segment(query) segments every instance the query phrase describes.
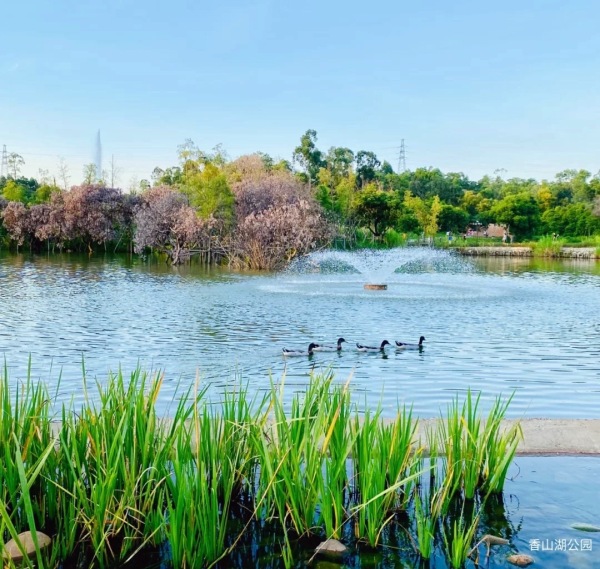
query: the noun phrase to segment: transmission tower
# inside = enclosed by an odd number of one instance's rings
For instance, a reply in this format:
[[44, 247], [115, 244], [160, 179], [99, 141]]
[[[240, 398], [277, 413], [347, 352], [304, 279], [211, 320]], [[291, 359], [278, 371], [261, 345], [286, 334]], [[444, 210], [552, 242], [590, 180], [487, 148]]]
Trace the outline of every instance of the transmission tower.
[[398, 165], [398, 173], [406, 171], [406, 153], [404, 139], [402, 139], [400, 148], [399, 152]]
[[4, 176], [8, 176], [8, 155], [6, 145], [3, 145], [3, 148], [0, 169], [0, 177]]

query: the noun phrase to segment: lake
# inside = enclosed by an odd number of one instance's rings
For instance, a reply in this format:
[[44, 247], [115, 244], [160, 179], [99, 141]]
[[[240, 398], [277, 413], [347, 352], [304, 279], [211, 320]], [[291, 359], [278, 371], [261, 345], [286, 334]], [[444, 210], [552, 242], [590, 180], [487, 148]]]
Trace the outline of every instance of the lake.
[[[257, 394], [285, 376], [287, 391], [303, 390], [313, 371], [333, 371], [338, 382], [350, 381], [356, 402], [371, 407], [381, 404], [385, 416], [393, 414], [398, 405], [412, 405], [416, 416], [436, 417], [457, 394], [461, 397], [468, 388], [480, 392], [484, 411], [495, 396], [514, 394], [509, 417], [600, 418], [600, 267], [595, 261], [552, 261], [517, 258], [463, 258], [445, 250], [410, 247], [384, 251], [318, 252], [297, 261], [281, 274], [250, 274], [195, 266], [175, 267], [118, 257], [0, 255], [0, 345], [11, 380], [24, 379], [30, 357], [33, 379], [41, 378], [61, 403], [83, 398], [82, 361], [88, 378], [103, 381], [111, 370], [130, 372], [138, 365], [151, 372], [164, 371], [165, 379], [158, 406], [167, 415], [177, 395], [198, 377], [212, 398], [242, 380]], [[424, 350], [402, 351], [387, 347], [385, 354], [357, 352], [355, 342], [379, 345], [383, 339], [416, 342], [421, 334], [426, 337]], [[347, 341], [341, 352], [282, 358], [282, 347], [306, 350], [310, 341], [333, 343], [342, 335]], [[366, 291], [362, 286], [368, 282], [388, 284], [386, 291]]]

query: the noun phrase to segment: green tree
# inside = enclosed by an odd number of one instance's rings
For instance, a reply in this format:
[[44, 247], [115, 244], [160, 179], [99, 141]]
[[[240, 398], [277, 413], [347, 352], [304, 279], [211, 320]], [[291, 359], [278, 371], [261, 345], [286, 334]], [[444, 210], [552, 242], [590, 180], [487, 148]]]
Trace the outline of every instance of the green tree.
[[354, 160], [354, 154], [351, 149], [343, 147], [331, 147], [328, 152], [325, 160], [326, 166], [326, 170], [331, 174], [331, 182], [330, 187], [338, 185], [342, 178], [349, 176], [352, 171], [352, 167]]
[[181, 189], [188, 197], [191, 206], [195, 208], [201, 218], [206, 219], [213, 216], [224, 221], [229, 224], [233, 221], [235, 199], [224, 172], [213, 163], [207, 163], [204, 167], [201, 172], [197, 172], [194, 176], [189, 176], [186, 183]]
[[586, 170], [579, 170], [569, 169], [561, 172], [556, 175], [556, 179], [559, 184], [568, 186], [570, 188], [573, 201], [581, 203], [588, 203], [592, 201], [594, 197], [594, 192], [587, 181], [591, 178], [591, 173]]
[[23, 185], [19, 184], [13, 180], [8, 180], [4, 187], [2, 194], [5, 199], [10, 202], [16, 202], [27, 203], [27, 189]]
[[381, 163], [373, 152], [361, 150], [356, 155], [356, 175], [358, 187], [362, 187], [374, 181]]
[[591, 235], [600, 232], [600, 218], [594, 215], [591, 206], [581, 203], [576, 203], [563, 206], [558, 206], [544, 212], [541, 217], [542, 225], [542, 229], [544, 233], [559, 233], [560, 235], [571, 236]]
[[377, 239], [381, 238], [388, 228], [393, 227], [397, 214], [395, 199], [395, 195], [391, 192], [385, 191], [380, 189], [374, 184], [367, 184], [364, 188], [356, 193], [353, 200], [353, 211], [357, 218], [372, 234]]
[[407, 209], [411, 211], [417, 220], [420, 227], [427, 237], [434, 237], [438, 230], [438, 220], [442, 207], [441, 201], [437, 195], [432, 198], [429, 203], [417, 196], [413, 196], [408, 190], [404, 196], [404, 204]]
[[50, 200], [53, 193], [60, 192], [60, 188], [54, 185], [50, 184], [43, 184], [36, 190], [33, 199], [33, 203], [36, 204], [48, 203]]
[[508, 227], [511, 233], [519, 240], [533, 236], [538, 228], [540, 223], [540, 209], [538, 203], [530, 193], [524, 192], [517, 194], [511, 194], [494, 204], [490, 211], [490, 215], [493, 220]]
[[301, 138], [300, 143], [294, 150], [293, 159], [300, 164], [304, 171], [307, 182], [311, 185], [317, 183], [318, 174], [321, 167], [325, 166], [325, 162], [321, 151], [317, 149], [316, 145], [317, 137], [317, 132], [309, 128]]
[[449, 231], [457, 233], [461, 233], [464, 232], [471, 218], [468, 212], [459, 207], [442, 203], [438, 221], [439, 226], [442, 231]]

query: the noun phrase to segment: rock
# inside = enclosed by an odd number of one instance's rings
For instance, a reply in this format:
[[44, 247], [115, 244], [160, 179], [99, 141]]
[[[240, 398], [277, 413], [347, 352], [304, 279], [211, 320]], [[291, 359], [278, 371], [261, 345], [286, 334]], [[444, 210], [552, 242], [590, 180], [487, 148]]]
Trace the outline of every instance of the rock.
[[486, 534], [481, 538], [480, 542], [484, 543], [488, 546], [499, 545], [509, 545], [509, 540], [496, 536], [490, 534]]
[[347, 551], [347, 547], [339, 541], [335, 539], [331, 538], [323, 542], [318, 545], [315, 550], [315, 553], [333, 556], [341, 556]]
[[364, 289], [369, 290], [387, 290], [387, 284], [373, 284], [369, 283], [364, 285]]
[[534, 558], [528, 555], [524, 554], [515, 554], [508, 557], [507, 560], [510, 563], [522, 567], [526, 567], [534, 562]]
[[583, 523], [575, 523], [570, 525], [570, 527], [577, 530], [587, 532], [600, 532], [600, 527], [589, 524]]
[[[17, 543], [13, 538], [4, 545], [3, 557], [7, 559], [10, 558], [13, 562], [17, 563], [23, 560], [23, 555]], [[32, 532], [27, 531], [17, 535], [18, 539], [29, 558], [35, 556], [35, 547]], [[51, 538], [42, 532], [35, 532], [40, 550], [47, 548], [51, 542]]]

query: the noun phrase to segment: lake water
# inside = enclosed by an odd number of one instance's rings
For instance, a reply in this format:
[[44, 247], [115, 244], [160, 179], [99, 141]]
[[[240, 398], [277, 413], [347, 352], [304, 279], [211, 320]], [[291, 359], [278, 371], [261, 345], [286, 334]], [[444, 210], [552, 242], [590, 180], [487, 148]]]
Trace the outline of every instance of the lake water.
[[[372, 407], [381, 404], [385, 415], [392, 415], [398, 404], [413, 405], [416, 416], [436, 416], [457, 394], [461, 397], [468, 388], [480, 392], [484, 410], [496, 396], [515, 393], [509, 414], [514, 417], [600, 418], [600, 268], [594, 261], [542, 262], [529, 259], [465, 259], [446, 251], [423, 248], [407, 248], [378, 252], [318, 252], [293, 264], [286, 272], [275, 274], [248, 274], [192, 266], [175, 268], [122, 258], [93, 258], [71, 255], [42, 257], [0, 255], [0, 346], [12, 380], [25, 378], [30, 356], [33, 379], [43, 378], [52, 392], [60, 382], [58, 402], [82, 398], [82, 359], [89, 377], [104, 381], [110, 370], [130, 372], [138, 365], [149, 371], [164, 371], [165, 379], [159, 402], [162, 413], [168, 414], [173, 397], [198, 377], [214, 396], [243, 378], [253, 392], [268, 389], [271, 381], [285, 377], [288, 392], [304, 389], [311, 372], [331, 369], [340, 383], [350, 379], [355, 400]], [[383, 339], [416, 342], [421, 334], [427, 338], [422, 351], [399, 351], [388, 347], [385, 354], [358, 353], [354, 343], [380, 344]], [[306, 349], [310, 341], [334, 343], [340, 335], [348, 341], [340, 353], [318, 353], [311, 357], [282, 358], [282, 347]], [[387, 291], [364, 291], [366, 282], [387, 283]]]

